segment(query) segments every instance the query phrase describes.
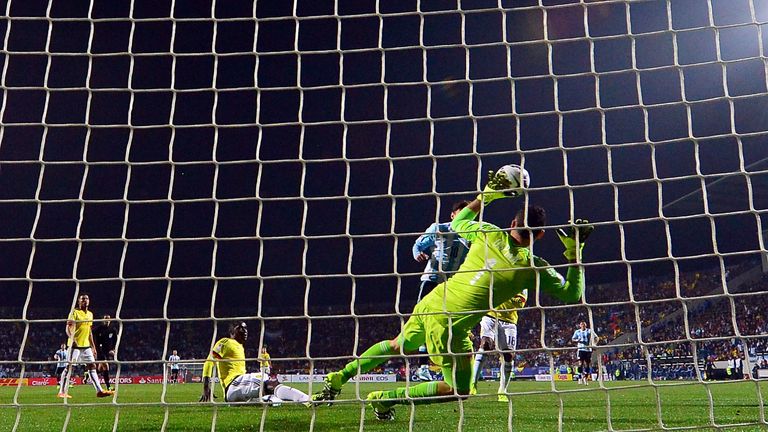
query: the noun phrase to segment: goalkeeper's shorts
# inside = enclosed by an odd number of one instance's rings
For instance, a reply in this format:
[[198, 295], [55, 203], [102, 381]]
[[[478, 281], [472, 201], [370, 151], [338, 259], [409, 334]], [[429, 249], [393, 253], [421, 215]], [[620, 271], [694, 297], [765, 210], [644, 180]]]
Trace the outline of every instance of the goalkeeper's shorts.
[[405, 324], [401, 333], [398, 337], [399, 344], [405, 352], [416, 352], [420, 345], [426, 345], [431, 360], [442, 368], [445, 382], [458, 390], [469, 390], [472, 366], [471, 361], [472, 342], [467, 331], [445, 325], [444, 318], [439, 315], [429, 315], [431, 311], [428, 306], [418, 304], [415, 308], [412, 315]]

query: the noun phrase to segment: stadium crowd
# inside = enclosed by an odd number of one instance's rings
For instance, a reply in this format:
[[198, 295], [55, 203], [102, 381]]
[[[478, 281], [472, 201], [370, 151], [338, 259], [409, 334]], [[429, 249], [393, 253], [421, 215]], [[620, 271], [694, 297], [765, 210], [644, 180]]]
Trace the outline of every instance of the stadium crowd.
[[[638, 307], [628, 302], [630, 288], [625, 284], [588, 288], [585, 297], [592, 306], [580, 305], [563, 307], [555, 303], [535, 305], [535, 298], [519, 313], [517, 367], [570, 366], [576, 355], [571, 338], [576, 324], [584, 319], [597, 333], [601, 359], [607, 373], [629, 379], [645, 379], [650, 359], [653, 379], [686, 379], [695, 377], [694, 348], [700, 363], [745, 358], [745, 352], [762, 360], [768, 350], [768, 275], [732, 287], [727, 291], [734, 296], [723, 295], [722, 272], [718, 269], [680, 274], [680, 297], [676, 282], [656, 277], [634, 281], [631, 288]], [[341, 309], [325, 307], [312, 310], [312, 323], [304, 316], [263, 320], [263, 343], [269, 346], [274, 372], [287, 373], [306, 372], [310, 368], [319, 373], [343, 365], [353, 353], [359, 354], [363, 348], [396, 334], [407, 317], [389, 314], [384, 305], [356, 305], [355, 316]], [[172, 350], [178, 350], [186, 363], [198, 363], [206, 357], [208, 350], [207, 341], [212, 341], [214, 326], [210, 320], [128, 320], [116, 324], [121, 329], [118, 356], [122, 374], [162, 374], [164, 361]], [[62, 322], [30, 322], [28, 331], [24, 321], [1, 321], [0, 326], [0, 376], [17, 376], [20, 369], [19, 348], [25, 365], [25, 374], [43, 375], [54, 370], [53, 353], [65, 339]], [[752, 261], [726, 270], [726, 279], [730, 281], [759, 264]], [[382, 367], [389, 372], [403, 371], [405, 359], [396, 357]], [[258, 342], [246, 345], [246, 357], [258, 358]], [[638, 343], [637, 324], [642, 328], [642, 344]], [[222, 334], [227, 323], [219, 322], [218, 335]], [[758, 360], [757, 367], [768, 366], [765, 361]], [[0, 310], [0, 317], [8, 317], [9, 312]], [[487, 367], [499, 367], [493, 361]], [[682, 308], [685, 301], [688, 315]]]

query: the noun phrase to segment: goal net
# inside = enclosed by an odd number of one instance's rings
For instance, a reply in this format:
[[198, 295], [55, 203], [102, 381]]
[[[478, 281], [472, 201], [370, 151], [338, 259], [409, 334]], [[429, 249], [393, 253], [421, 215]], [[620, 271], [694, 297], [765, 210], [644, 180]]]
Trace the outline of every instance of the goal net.
[[[347, 386], [334, 406], [227, 404], [218, 385], [212, 403], [199, 404], [203, 361], [232, 322], [247, 322], [251, 334], [245, 345], [248, 371], [264, 370], [308, 394], [321, 390], [324, 375], [359, 357], [370, 345], [397, 336], [416, 304], [424, 264], [414, 261], [413, 243], [432, 223], [449, 221], [453, 202], [473, 198], [485, 183], [487, 171], [519, 163], [531, 174], [531, 186], [520, 199], [496, 201], [480, 218], [506, 228], [517, 210], [532, 202], [546, 208], [550, 226], [534, 250], [563, 275], [568, 266], [554, 232], [576, 218], [588, 218], [596, 227], [583, 253], [587, 287], [580, 303], [568, 305], [533, 291], [518, 314], [516, 350], [487, 350], [475, 396], [445, 404], [423, 405], [410, 396], [395, 418], [397, 430], [745, 430], [767, 426], [764, 397], [768, 370], [768, 282], [764, 229], [768, 195], [768, 86], [766, 57], [768, 2], [761, 0], [559, 0], [395, 1], [371, 0], [63, 2], [6, 0], [1, 21], [0, 142], [0, 430], [158, 430], [366, 430], [377, 421], [364, 401], [370, 391], [411, 385], [424, 355], [399, 355]], [[96, 400], [78, 365], [70, 373], [72, 399], [56, 399], [57, 349], [72, 347], [65, 332], [67, 318], [82, 294], [88, 293], [95, 329], [109, 321], [117, 333], [113, 359], [107, 361], [116, 394]], [[596, 335], [590, 376], [578, 369], [574, 331], [582, 320]], [[515, 378], [497, 400], [501, 353], [513, 356]], [[180, 365], [180, 379], [170, 381], [172, 364]]]

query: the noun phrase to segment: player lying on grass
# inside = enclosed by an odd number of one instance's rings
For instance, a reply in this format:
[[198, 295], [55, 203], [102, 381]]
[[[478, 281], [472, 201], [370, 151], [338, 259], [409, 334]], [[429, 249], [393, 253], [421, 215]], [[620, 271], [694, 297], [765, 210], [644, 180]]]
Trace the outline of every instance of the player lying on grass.
[[238, 402], [261, 401], [263, 396], [271, 394], [270, 403], [289, 401], [308, 403], [310, 399], [308, 395], [297, 389], [281, 384], [276, 380], [272, 380], [261, 373], [246, 373], [244, 348], [243, 343], [249, 338], [246, 322], [240, 322], [233, 325], [230, 329], [230, 336], [218, 340], [214, 345], [203, 367], [203, 392], [199, 400], [201, 402], [208, 402], [211, 398], [211, 379], [214, 367], [218, 370], [219, 381], [224, 389], [225, 402]]
[[[544, 292], [570, 303], [580, 300], [585, 284], [583, 268], [578, 265], [570, 266], [565, 279], [544, 260], [531, 254], [533, 241], [543, 238], [546, 221], [544, 209], [533, 205], [518, 212], [512, 222], [509, 233], [492, 224], [474, 221], [484, 203], [517, 194], [508, 192], [511, 184], [505, 175], [490, 173], [490, 181], [482, 193], [452, 220], [452, 229], [471, 242], [471, 248], [465, 261], [455, 275], [434, 289], [415, 306], [413, 313], [396, 339], [380, 341], [363, 353], [361, 358], [348, 363], [343, 369], [331, 373], [326, 377], [323, 390], [312, 397], [314, 401], [332, 400], [339, 394], [344, 384], [355, 375], [369, 371], [393, 356], [415, 352], [421, 344], [426, 344], [430, 357], [443, 371], [444, 381], [422, 383], [387, 391], [372, 392], [367, 396], [378, 419], [389, 420], [394, 418], [393, 406], [397, 404], [442, 402], [469, 395], [472, 371], [470, 331], [491, 308], [495, 308], [526, 289], [535, 290], [538, 286]], [[566, 247], [565, 255], [573, 264], [578, 260], [585, 240], [592, 229], [585, 221], [577, 220], [570, 233], [558, 230], [559, 237]]]

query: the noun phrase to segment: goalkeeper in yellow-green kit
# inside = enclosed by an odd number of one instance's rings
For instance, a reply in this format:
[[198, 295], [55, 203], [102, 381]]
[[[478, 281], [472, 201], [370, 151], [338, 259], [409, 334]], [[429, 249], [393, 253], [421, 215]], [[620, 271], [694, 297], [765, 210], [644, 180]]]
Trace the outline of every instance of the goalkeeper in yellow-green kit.
[[[585, 285], [583, 268], [579, 265], [569, 267], [565, 279], [544, 260], [531, 254], [532, 244], [543, 237], [547, 219], [544, 209], [533, 205], [517, 213], [508, 232], [492, 224], [474, 220], [483, 206], [497, 199], [518, 196], [520, 190], [511, 190], [508, 178], [501, 173], [490, 172], [489, 181], [483, 192], [454, 218], [451, 224], [451, 229], [472, 243], [466, 259], [454, 276], [435, 288], [415, 306], [413, 313], [396, 338], [377, 343], [339, 371], [330, 373], [325, 379], [324, 388], [313, 396], [314, 401], [331, 401], [340, 393], [343, 385], [355, 375], [369, 371], [396, 355], [416, 353], [420, 345], [425, 344], [432, 361], [442, 368], [444, 381], [421, 383], [388, 391], [375, 391], [366, 396], [379, 420], [394, 420], [394, 405], [411, 403], [422, 404], [450, 401], [469, 394], [472, 371], [471, 353], [473, 349], [469, 334], [487, 312], [527, 289], [531, 292], [537, 289], [570, 303], [580, 301]], [[558, 235], [566, 248], [565, 255], [572, 264], [579, 261], [584, 242], [593, 229], [586, 221], [576, 220], [569, 231], [558, 230]]]

